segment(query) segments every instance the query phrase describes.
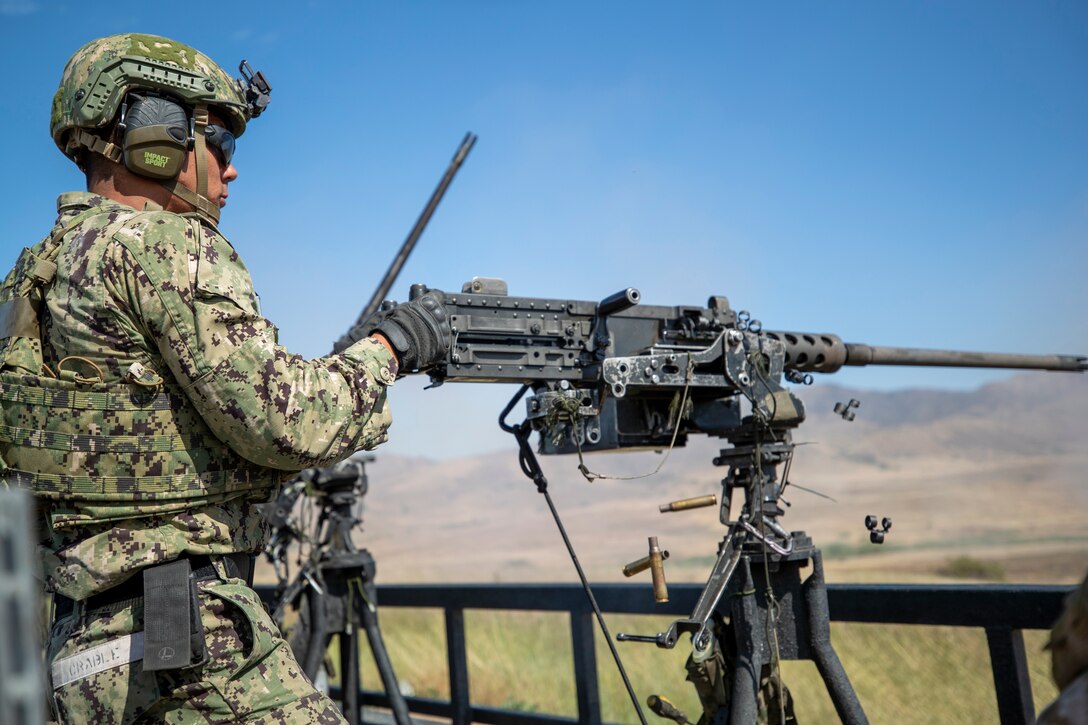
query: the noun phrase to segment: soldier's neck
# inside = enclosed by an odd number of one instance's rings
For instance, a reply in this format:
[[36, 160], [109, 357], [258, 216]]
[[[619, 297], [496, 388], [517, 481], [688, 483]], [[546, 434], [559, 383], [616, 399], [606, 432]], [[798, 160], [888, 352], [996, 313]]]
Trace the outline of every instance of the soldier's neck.
[[149, 202], [166, 211], [184, 212], [191, 211], [191, 207], [173, 195], [157, 181], [136, 175], [118, 164], [109, 174], [91, 176], [87, 184], [87, 191], [96, 194], [138, 210], [143, 210]]

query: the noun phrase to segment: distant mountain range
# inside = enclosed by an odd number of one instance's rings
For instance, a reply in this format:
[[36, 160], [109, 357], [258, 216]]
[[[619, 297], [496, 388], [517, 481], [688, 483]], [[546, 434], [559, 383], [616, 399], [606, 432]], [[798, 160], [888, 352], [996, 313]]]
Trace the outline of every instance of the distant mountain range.
[[[1005, 562], [1011, 578], [1070, 581], [1083, 575], [1088, 559], [1088, 375], [1027, 373], [970, 391], [917, 389], [878, 393], [822, 384], [798, 389], [809, 418], [794, 435], [798, 446], [790, 481], [836, 499], [832, 501], [798, 489], [786, 496], [792, 505], [782, 524], [811, 533], [824, 550], [830, 572], [849, 578], [879, 579], [933, 578], [940, 562], [957, 553]], [[380, 581], [570, 581], [574, 573], [541, 496], [518, 469], [513, 441], [508, 451], [442, 461], [378, 454], [371, 468], [362, 542], [376, 555]], [[721, 441], [701, 438], [674, 452], [657, 475], [630, 481], [603, 480], [587, 483], [577, 471], [575, 456], [542, 458], [553, 497], [591, 579], [622, 582], [621, 565], [646, 554], [647, 536], [656, 535], [672, 555], [667, 568], [672, 580], [704, 579], [723, 531], [716, 508], [662, 515], [656, 505], [670, 500], [720, 491], [721, 470], [711, 464]], [[633, 476], [653, 470], [662, 459], [656, 453], [590, 455], [586, 461], [592, 470], [617, 476]], [[866, 513], [893, 517], [894, 527], [884, 547], [870, 546], [862, 521]], [[856, 421], [847, 422], [832, 412], [835, 402], [859, 399]]]

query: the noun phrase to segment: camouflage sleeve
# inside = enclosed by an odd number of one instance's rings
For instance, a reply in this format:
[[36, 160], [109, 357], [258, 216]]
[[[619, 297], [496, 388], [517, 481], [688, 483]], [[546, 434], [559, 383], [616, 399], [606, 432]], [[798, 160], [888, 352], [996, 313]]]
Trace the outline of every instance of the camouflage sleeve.
[[392, 419], [386, 401], [386, 388], [393, 383], [397, 371], [395, 358], [381, 344], [366, 338], [336, 356], [307, 360], [276, 344], [277, 329], [261, 315], [248, 271], [227, 239], [193, 219], [160, 212], [139, 215], [139, 223], [129, 224], [113, 236], [131, 255], [134, 266], [128, 286], [129, 305], [148, 338], [214, 433], [244, 458], [265, 466], [289, 471], [328, 463], [383, 442]]

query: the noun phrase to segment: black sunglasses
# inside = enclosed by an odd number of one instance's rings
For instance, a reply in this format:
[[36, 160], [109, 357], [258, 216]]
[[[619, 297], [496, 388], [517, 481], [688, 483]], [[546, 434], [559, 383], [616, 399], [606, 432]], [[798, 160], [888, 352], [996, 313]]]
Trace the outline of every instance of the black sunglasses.
[[236, 140], [234, 135], [223, 126], [210, 124], [204, 128], [205, 137], [206, 141], [213, 149], [217, 150], [225, 166], [229, 166], [235, 151], [235, 146]]

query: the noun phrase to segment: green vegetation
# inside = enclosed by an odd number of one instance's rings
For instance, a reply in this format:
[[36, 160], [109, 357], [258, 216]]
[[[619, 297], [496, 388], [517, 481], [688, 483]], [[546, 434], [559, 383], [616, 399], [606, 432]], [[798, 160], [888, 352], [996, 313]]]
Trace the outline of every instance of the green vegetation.
[[969, 579], [989, 581], [1004, 581], [1006, 577], [1003, 566], [997, 562], [980, 560], [966, 555], [962, 555], [947, 560], [943, 565], [936, 570], [937, 575], [960, 579]]
[[[912, 724], [997, 722], [996, 702], [985, 635], [981, 629], [833, 623], [832, 639], [872, 723]], [[466, 613], [470, 685], [473, 704], [576, 717], [575, 690], [568, 619], [566, 614], [470, 611]], [[381, 611], [383, 631], [397, 674], [418, 696], [442, 699], [449, 697], [443, 618], [439, 611], [387, 609]], [[684, 681], [685, 646], [667, 652], [651, 645], [621, 644], [619, 648], [639, 699], [653, 693], [665, 695], [695, 720], [699, 712], [693, 686]], [[785, 662], [782, 667], [784, 680], [795, 696], [798, 713], [806, 724], [839, 722], [813, 663]], [[598, 633], [597, 654], [603, 717], [606, 722], [637, 723], [604, 641]], [[1045, 632], [1025, 632], [1025, 641], [1037, 711], [1057, 696], [1049, 675], [1049, 658], [1042, 652]], [[657, 633], [670, 623], [668, 617], [607, 617], [612, 632]], [[364, 644], [363, 681], [366, 689], [380, 689], [380, 680]], [[663, 722], [647, 711], [651, 723]]]

